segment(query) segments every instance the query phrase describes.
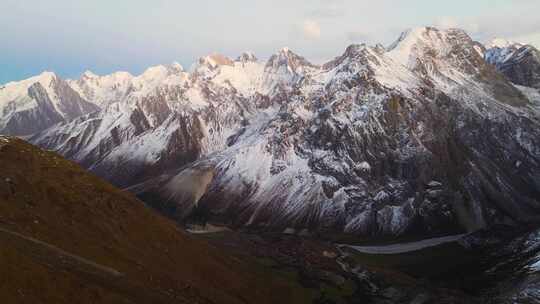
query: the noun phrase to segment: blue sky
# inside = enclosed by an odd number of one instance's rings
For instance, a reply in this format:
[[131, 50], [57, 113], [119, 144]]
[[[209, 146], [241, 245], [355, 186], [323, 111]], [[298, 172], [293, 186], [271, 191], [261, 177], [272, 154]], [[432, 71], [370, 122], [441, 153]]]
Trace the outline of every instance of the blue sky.
[[315, 62], [322, 62], [340, 54], [350, 43], [388, 44], [398, 37], [400, 32], [411, 27], [427, 25], [442, 27], [462, 27], [474, 38], [483, 41], [499, 37], [540, 46], [540, 0], [456, 0], [452, 1], [404, 0], [272, 0], [201, 0], [195, 1], [173, 0], [106, 0], [0, 0], [0, 83], [26, 78], [47, 69], [65, 77], [76, 78], [87, 69], [102, 74], [123, 70], [138, 74], [151, 65], [179, 62], [187, 68], [200, 56], [217, 52], [233, 57], [248, 49], [263, 59], [285, 46]]

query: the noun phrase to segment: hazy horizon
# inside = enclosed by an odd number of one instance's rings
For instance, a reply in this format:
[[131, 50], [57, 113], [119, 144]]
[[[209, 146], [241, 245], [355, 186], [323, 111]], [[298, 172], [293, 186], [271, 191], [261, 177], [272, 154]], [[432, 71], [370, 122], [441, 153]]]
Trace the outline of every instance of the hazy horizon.
[[328, 0], [301, 1], [290, 3], [281, 0], [255, 3], [237, 0], [224, 2], [206, 0], [193, 3], [186, 1], [116, 1], [112, 3], [100, 0], [89, 3], [75, 3], [65, 0], [56, 0], [47, 2], [3, 0], [0, 6], [0, 25], [7, 30], [0, 32], [3, 46], [0, 50], [0, 84], [27, 78], [47, 70], [66, 78], [78, 78], [86, 69], [100, 75], [123, 70], [137, 75], [152, 65], [180, 62], [187, 70], [198, 58], [215, 52], [234, 57], [245, 51], [250, 51], [263, 60], [283, 47], [287, 47], [317, 64], [339, 55], [352, 43], [382, 44], [387, 45], [396, 39], [402, 31], [416, 26], [455, 27], [465, 29], [474, 39], [484, 42], [497, 37], [519, 42], [540, 46], [540, 22], [535, 14], [540, 10], [540, 2], [529, 0], [510, 1], [506, 0], [468, 2], [461, 0], [450, 3], [435, 3], [424, 0], [416, 0], [398, 4], [383, 0], [373, 4], [368, 1]]

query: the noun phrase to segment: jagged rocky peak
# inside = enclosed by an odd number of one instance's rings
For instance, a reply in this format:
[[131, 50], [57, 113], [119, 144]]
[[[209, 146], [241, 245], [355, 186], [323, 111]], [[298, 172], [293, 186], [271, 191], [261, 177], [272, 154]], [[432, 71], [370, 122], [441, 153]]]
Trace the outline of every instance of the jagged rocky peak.
[[105, 75], [98, 75], [91, 71], [87, 71], [82, 74], [80, 78], [76, 80], [67, 80], [68, 84], [85, 99], [93, 102], [101, 107], [109, 104], [113, 102], [121, 101], [131, 86], [135, 76], [134, 76], [128, 72], [120, 71]]
[[107, 75], [103, 75], [103, 76], [95, 74], [91, 72], [94, 76], [93, 77], [89, 77], [88, 78], [89, 74], [83, 75], [80, 80], [90, 80], [99, 81], [105, 79], [110, 80], [108, 81], [114, 80], [118, 82], [124, 81], [128, 81], [134, 78], [135, 76], [128, 72], [124, 71], [118, 71]]
[[145, 70], [141, 75], [141, 77], [146, 78], [151, 78], [163, 76], [176, 75], [185, 71], [184, 70], [183, 68], [180, 64], [175, 62], [175, 63], [168, 65], [159, 65], [151, 67]]
[[501, 38], [496, 38], [486, 44], [486, 51], [484, 55], [486, 61], [491, 64], [497, 66], [503, 63], [514, 55], [517, 50], [524, 46], [523, 44], [511, 41]]
[[97, 78], [100, 76], [96, 74], [89, 70], [86, 70], [81, 76], [81, 78], [86, 79], [92, 79]]
[[365, 44], [363, 43], [361, 44], [353, 44], [348, 46], [345, 51], [344, 55], [347, 56], [354, 56], [354, 55], [364, 51], [369, 47]]
[[[114, 84], [118, 87], [120, 83], [128, 82], [134, 78], [134, 76], [128, 72], [120, 71], [116, 72], [106, 75], [98, 75], [91, 71], [88, 70], [83, 73], [79, 79], [73, 80], [67, 80], [74, 88], [74, 89], [78, 90], [82, 87], [87, 86], [96, 86], [103, 87]], [[83, 96], [86, 94], [82, 94]]]
[[47, 81], [50, 85], [50, 82], [55, 80], [59, 77], [54, 72], [50, 71], [43, 71], [38, 77], [38, 81], [40, 82], [47, 83]]
[[502, 48], [515, 47], [519, 48], [519, 47], [523, 46], [523, 44], [505, 39], [503, 38], [495, 38], [490, 41], [490, 42], [486, 44], [486, 46], [488, 49], [493, 48]]
[[360, 60], [364, 58], [373, 50], [376, 54], [379, 54], [375, 49], [370, 47], [365, 44], [352, 44], [348, 46], [343, 54], [328, 62], [323, 65], [323, 69], [327, 70], [335, 67], [343, 63], [348, 60], [351, 61], [356, 61]]
[[57, 75], [53, 72], [45, 71], [38, 75], [24, 80], [11, 82], [7, 83], [0, 92], [0, 104], [5, 103], [10, 103], [16, 100], [20, 100], [27, 97], [29, 88], [37, 84], [41, 85], [44, 89], [49, 89], [53, 88], [55, 84], [61, 81]]
[[406, 47], [410, 48], [418, 43], [418, 42], [431, 40], [430, 35], [433, 34], [438, 34], [439, 32], [438, 28], [428, 27], [419, 27], [415, 28], [411, 28], [406, 30], [402, 32], [397, 40], [390, 45], [386, 50], [391, 51], [398, 49], [403, 49]]
[[478, 85], [492, 88], [487, 92], [490, 97], [504, 103], [515, 105], [526, 105], [526, 99], [520, 92], [503, 78], [497, 71], [487, 64], [482, 54], [483, 50], [466, 32], [460, 29], [453, 29], [441, 30], [431, 27], [424, 27], [410, 30], [404, 33], [400, 37], [389, 49], [386, 55], [395, 61], [402, 64], [423, 80], [433, 84], [434, 86], [448, 94], [454, 95], [459, 94], [456, 88], [463, 88], [468, 95], [473, 90], [478, 91]]
[[217, 66], [229, 65], [229, 66], [234, 64], [234, 61], [228, 57], [218, 53], [213, 53], [213, 54], [203, 57], [199, 59], [198, 64], [214, 68], [219, 67]]
[[277, 53], [271, 56], [266, 65], [266, 68], [277, 69], [281, 67], [286, 67], [290, 70], [296, 72], [306, 67], [315, 67], [315, 65], [311, 63], [303, 57], [291, 51], [288, 47], [281, 48]]
[[386, 49], [383, 44], [377, 43], [374, 48], [377, 52], [378, 53], [382, 54], [386, 52]]
[[474, 49], [473, 41], [466, 32], [460, 29], [452, 29], [442, 30], [432, 27], [420, 27], [407, 30], [401, 34], [397, 41], [389, 46], [387, 54], [397, 61], [405, 65], [410, 68], [414, 68], [417, 64], [419, 59], [428, 57], [437, 58], [444, 58], [457, 49], [462, 49], [467, 48]]
[[36, 83], [39, 83], [45, 87], [50, 87], [53, 82], [58, 80], [58, 76], [54, 72], [50, 71], [45, 71], [40, 74], [36, 76], [23, 80], [19, 81], [11, 82], [5, 85], [7, 87], [17, 88], [16, 87], [22, 88], [26, 87], [26, 88]]
[[0, 132], [13, 135], [28, 135], [44, 129], [62, 121], [71, 119], [90, 112], [98, 110], [98, 106], [81, 98], [79, 94], [70, 87], [70, 85], [59, 77], [53, 72], [46, 71], [36, 76], [20, 81], [7, 83], [0, 92], [0, 112], [2, 115], [0, 118]]
[[173, 71], [177, 73], [184, 72], [184, 68], [183, 67], [180, 63], [176, 62], [173, 62], [173, 63], [167, 66], [167, 68], [171, 71]]
[[197, 62], [192, 65], [190, 70], [191, 74], [195, 79], [200, 77], [207, 78], [212, 78], [220, 71], [221, 67], [230, 66], [234, 66], [234, 61], [230, 58], [224, 55], [218, 53], [215, 53], [199, 58]]
[[540, 89], [540, 51], [531, 45], [525, 45], [518, 43], [499, 41], [496, 43], [492, 43], [493, 47], [487, 50], [485, 56], [485, 61], [495, 66], [497, 70], [503, 74], [515, 84]]
[[258, 58], [251, 52], [245, 52], [238, 56], [236, 60], [236, 61], [244, 63], [251, 62], [257, 62], [258, 60]]

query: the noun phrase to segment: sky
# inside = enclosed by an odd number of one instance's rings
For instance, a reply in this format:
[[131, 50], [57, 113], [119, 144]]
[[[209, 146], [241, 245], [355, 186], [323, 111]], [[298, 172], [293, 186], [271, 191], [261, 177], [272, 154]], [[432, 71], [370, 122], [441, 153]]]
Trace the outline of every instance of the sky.
[[483, 42], [499, 37], [540, 47], [540, 0], [376, 0], [200, 0], [194, 1], [175, 0], [0, 0], [0, 83], [23, 79], [47, 70], [67, 78], [77, 78], [87, 69], [99, 75], [121, 70], [137, 74], [154, 65], [178, 62], [188, 69], [199, 57], [218, 52], [234, 58], [244, 51], [251, 51], [264, 60], [284, 46], [314, 62], [320, 63], [342, 54], [345, 48], [352, 43], [389, 44], [408, 28], [420, 26], [435, 26], [441, 28], [457, 27], [465, 29], [473, 38]]

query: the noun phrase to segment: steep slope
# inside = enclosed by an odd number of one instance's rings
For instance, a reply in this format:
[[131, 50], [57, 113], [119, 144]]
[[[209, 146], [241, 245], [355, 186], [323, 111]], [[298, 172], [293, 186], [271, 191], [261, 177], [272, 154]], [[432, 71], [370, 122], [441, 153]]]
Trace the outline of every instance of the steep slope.
[[[316, 231], [342, 231], [359, 234], [396, 235], [411, 233], [433, 234], [476, 230], [501, 222], [530, 223], [538, 220], [538, 112], [528, 106], [529, 100], [492, 67], [484, 62], [473, 41], [461, 31], [421, 28], [406, 33], [386, 52], [363, 45], [349, 47], [343, 55], [320, 67], [308, 65], [301, 77], [291, 78], [287, 88], [269, 98], [276, 112], [263, 114], [244, 127], [232, 138], [230, 147], [171, 174], [130, 188], [145, 199], [182, 219], [193, 212], [236, 225], [248, 225], [267, 229], [306, 228]], [[201, 181], [190, 194], [185, 191], [186, 174], [209, 176], [214, 176], [211, 183]]]
[[189, 238], [172, 223], [149, 210], [140, 201], [86, 172], [77, 165], [51, 152], [46, 152], [15, 138], [0, 136], [0, 242], [3, 249], [0, 255], [2, 274], [0, 281], [0, 296], [5, 303], [242, 303], [250, 302], [263, 303], [289, 302], [290, 288], [271, 277], [255, 276], [247, 263], [227, 257], [204, 243]]
[[453, 29], [444, 31], [428, 27], [413, 29], [403, 33], [399, 39], [390, 47], [387, 55], [410, 69], [420, 77], [431, 83], [436, 89], [440, 90], [449, 96], [467, 102], [474, 107], [483, 102], [473, 100], [484, 97], [497, 100], [501, 102], [516, 106], [522, 106], [528, 103], [523, 95], [499, 74], [493, 67], [486, 63], [481, 55], [477, 50], [477, 44], [463, 30]]
[[504, 62], [516, 52], [519, 48], [523, 47], [523, 44], [506, 40], [501, 38], [497, 38], [486, 44], [484, 54], [485, 60], [489, 63], [493, 65], [497, 65]]
[[89, 71], [85, 72], [79, 80], [68, 80], [69, 85], [84, 98], [93, 102], [101, 106], [105, 106], [111, 103], [124, 100], [134, 96], [143, 97], [154, 91], [160, 86], [172, 86], [180, 84], [185, 77], [183, 67], [177, 63], [166, 66], [160, 65], [149, 68], [140, 75], [134, 76], [126, 72], [117, 72], [109, 75], [99, 76]]
[[[258, 70], [254, 63], [237, 61], [234, 66], [220, 66], [219, 71], [204, 57], [191, 75], [176, 67], [154, 67], [134, 79], [128, 93], [120, 100], [108, 103], [102, 111], [89, 114], [35, 135], [31, 140], [41, 146], [49, 149], [53, 149], [81, 164], [118, 185], [125, 186], [141, 180], [153, 173], [158, 173], [172, 166], [180, 166], [195, 160], [201, 155], [220, 149], [225, 146], [227, 137], [242, 124], [243, 114], [251, 111], [251, 107], [239, 89], [234, 88], [222, 74], [238, 75], [251, 70]], [[103, 76], [107, 79], [111, 76]]]
[[0, 133], [4, 134], [21, 135], [28, 135], [40, 131], [53, 125], [59, 122], [70, 120], [84, 114], [99, 110], [98, 106], [80, 97], [80, 95], [71, 88], [69, 84], [51, 72], [45, 72], [40, 75], [18, 82], [10, 82], [0, 87]]
[[540, 51], [530, 45], [524, 45], [517, 43], [501, 43], [499, 40], [499, 43], [492, 43], [490, 48], [486, 51], [486, 61], [494, 66], [511, 81], [517, 85], [539, 89], [540, 89]]
[[127, 186], [151, 204], [182, 221], [194, 214], [199, 218], [223, 221], [235, 225], [277, 230], [289, 228], [369, 235], [437, 234], [472, 231], [499, 223], [528, 224], [538, 221], [540, 156], [538, 103], [531, 92], [517, 88], [482, 57], [486, 51], [461, 30], [440, 30], [433, 28], [418, 28], [405, 32], [389, 49], [352, 44], [342, 55], [323, 65], [314, 65], [285, 47], [263, 64], [248, 53], [235, 60], [216, 54], [201, 58], [181, 79], [157, 81], [153, 90], [128, 94], [121, 101], [109, 103], [104, 110], [52, 128], [32, 137], [31, 141], [45, 148], [58, 151], [118, 185]]
[[[535, 230], [515, 238], [505, 244], [497, 244], [495, 249], [490, 253], [490, 258], [495, 259], [498, 263], [493, 263], [487, 272], [488, 277], [483, 280], [492, 280], [497, 282], [490, 292], [486, 294], [486, 298], [496, 303], [538, 303], [540, 300], [540, 230]], [[470, 243], [481, 243], [482, 239], [480, 238]], [[474, 250], [476, 246], [473, 245]]]

